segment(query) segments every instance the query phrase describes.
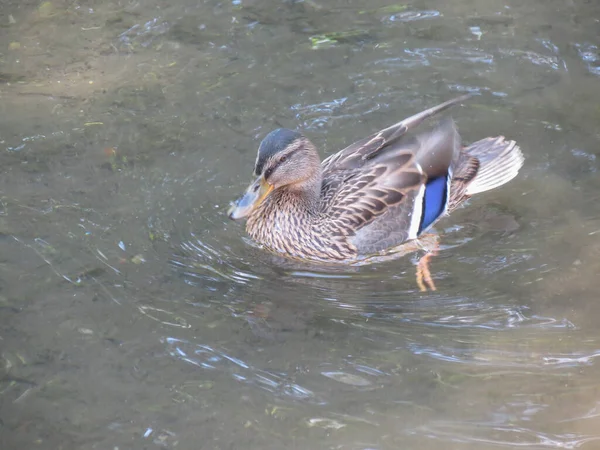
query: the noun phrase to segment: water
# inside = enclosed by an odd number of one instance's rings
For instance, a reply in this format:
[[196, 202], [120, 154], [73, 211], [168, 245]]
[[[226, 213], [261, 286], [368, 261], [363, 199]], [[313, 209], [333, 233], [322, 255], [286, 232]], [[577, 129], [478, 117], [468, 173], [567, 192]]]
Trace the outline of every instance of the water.
[[[113, 449], [393, 449], [600, 448], [600, 333], [599, 329], [600, 193], [598, 150], [600, 110], [600, 4], [580, 0], [476, 1], [391, 3], [367, 1], [98, 1], [6, 2], [0, 13], [0, 118], [0, 448]], [[501, 133], [518, 141], [528, 159], [519, 177], [504, 188], [479, 196], [436, 227], [444, 250], [431, 262], [438, 292], [420, 293], [413, 277], [419, 252], [387, 263], [338, 271], [286, 264], [250, 245], [241, 226], [226, 219], [227, 204], [249, 183], [258, 142], [269, 130], [281, 126], [303, 129], [325, 154], [407, 116], [467, 91], [482, 94], [452, 112], [466, 142]]]

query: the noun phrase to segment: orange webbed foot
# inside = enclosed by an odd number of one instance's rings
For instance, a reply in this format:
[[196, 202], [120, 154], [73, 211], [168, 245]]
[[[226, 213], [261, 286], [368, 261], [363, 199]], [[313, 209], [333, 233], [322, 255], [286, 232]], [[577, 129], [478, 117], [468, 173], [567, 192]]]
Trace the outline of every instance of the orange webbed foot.
[[427, 252], [420, 259], [417, 265], [416, 278], [417, 285], [418, 285], [421, 292], [427, 292], [428, 290], [435, 291], [437, 290], [435, 283], [431, 275], [430, 267], [429, 267], [431, 259], [438, 254], [439, 248], [439, 242], [437, 239], [435, 242], [434, 248], [430, 249], [427, 249]]

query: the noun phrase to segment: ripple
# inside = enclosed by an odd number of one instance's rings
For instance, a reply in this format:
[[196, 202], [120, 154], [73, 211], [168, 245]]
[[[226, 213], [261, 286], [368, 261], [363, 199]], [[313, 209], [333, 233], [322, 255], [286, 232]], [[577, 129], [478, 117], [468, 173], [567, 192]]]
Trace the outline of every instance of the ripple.
[[581, 161], [586, 165], [585, 170], [592, 172], [597, 172], [597, 158], [596, 154], [588, 152], [584, 150], [576, 148], [571, 149], [571, 154], [577, 159]]
[[306, 129], [319, 128], [323, 126], [335, 115], [339, 112], [341, 108], [347, 101], [347, 97], [339, 98], [324, 102], [312, 104], [296, 104], [291, 107], [292, 111], [296, 111], [296, 118], [304, 123]]
[[425, 48], [405, 49], [405, 53], [411, 56], [420, 57], [423, 64], [430, 65], [430, 59], [457, 61], [465, 61], [473, 63], [482, 63], [488, 65], [494, 64], [494, 58], [492, 54], [477, 50], [462, 48], [457, 48], [447, 49], [434, 47], [432, 48]]
[[544, 55], [531, 51], [526, 51], [515, 49], [501, 49], [500, 52], [501, 54], [510, 56], [526, 60], [530, 62], [535, 65], [541, 66], [548, 67], [554, 70], [558, 70], [566, 67], [564, 61], [556, 56], [550, 56]]
[[119, 35], [119, 42], [124, 45], [131, 46], [137, 43], [143, 47], [147, 47], [151, 45], [157, 37], [163, 35], [169, 31], [170, 27], [169, 23], [158, 18], [154, 18], [142, 24], [136, 24], [132, 26], [127, 30]]
[[600, 356], [600, 350], [586, 354], [582, 352], [577, 352], [577, 351], [568, 353], [545, 356], [542, 359], [544, 364], [559, 367], [574, 367], [584, 365], [593, 365], [596, 357]]
[[511, 425], [501, 425], [493, 423], [479, 422], [464, 423], [445, 421], [440, 421], [412, 430], [408, 430], [409, 435], [419, 434], [433, 439], [466, 443], [489, 444], [507, 447], [576, 449], [589, 442], [600, 441], [600, 436], [580, 435], [573, 433], [558, 434], [541, 432], [528, 428]]
[[351, 103], [347, 97], [343, 97], [329, 101], [312, 104], [295, 104], [291, 108], [296, 114], [296, 119], [302, 122], [303, 128], [309, 130], [322, 128], [329, 124], [332, 120], [339, 120], [357, 118], [364, 116], [380, 109], [380, 105], [376, 103], [374, 104], [371, 98], [356, 99]]
[[557, 55], [560, 53], [558, 46], [554, 44], [551, 40], [547, 39], [537, 39], [535, 40], [541, 43], [544, 47], [552, 52]]
[[350, 385], [354, 386], [358, 386], [362, 387], [371, 385], [371, 382], [365, 378], [357, 375], [336, 371], [338, 372], [321, 372], [322, 375], [328, 378], [332, 379], [341, 383]]
[[407, 299], [399, 300], [411, 291], [395, 291], [391, 287], [387, 291], [384, 287], [381, 291], [370, 293], [366, 300], [363, 294], [363, 301], [355, 301], [355, 307], [360, 308], [368, 318], [379, 322], [400, 323], [438, 328], [445, 328], [461, 330], [484, 330], [503, 331], [519, 329], [550, 330], [571, 330], [576, 328], [573, 323], [563, 318], [549, 317], [535, 313], [530, 306], [509, 304], [513, 301], [507, 294], [496, 293], [490, 290], [472, 293], [475, 298], [470, 298], [462, 296], [438, 295], [429, 295], [411, 301]]
[[141, 305], [137, 307], [141, 313], [147, 317], [160, 323], [164, 325], [175, 327], [184, 328], [190, 328], [191, 326], [186, 320], [181, 317], [177, 316], [176, 313], [159, 308], [148, 305]]
[[420, 11], [407, 11], [394, 14], [387, 17], [387, 21], [392, 22], [410, 22], [414, 21], [425, 20], [434, 18], [441, 17], [441, 13], [436, 10], [422, 10]]
[[168, 337], [160, 340], [166, 345], [168, 354], [176, 359], [204, 370], [217, 371], [228, 375], [235, 380], [242, 383], [254, 386], [278, 396], [315, 403], [322, 403], [314, 392], [298, 384], [292, 382], [282, 373], [277, 373], [260, 369], [238, 358], [207, 345], [197, 344], [186, 340]]
[[410, 54], [407, 56], [399, 56], [386, 58], [374, 61], [373, 64], [376, 65], [380, 65], [384, 66], [388, 68], [412, 68], [422, 66], [429, 66], [430, 62], [425, 58], [421, 55], [417, 54]]
[[579, 55], [581, 59], [585, 64], [589, 72], [595, 75], [600, 76], [600, 52], [598, 46], [587, 43], [577, 44], [575, 46]]
[[180, 252], [172, 256], [170, 262], [172, 269], [180, 273], [185, 277], [188, 284], [195, 285], [206, 285], [207, 282], [231, 282], [241, 285], [245, 285], [254, 281], [261, 279], [261, 276], [238, 267], [237, 264], [249, 266], [249, 263], [245, 263], [243, 259], [231, 254], [223, 253], [216, 248], [192, 234], [193, 239], [180, 243]]
[[441, 361], [465, 364], [475, 367], [487, 366], [496, 368], [519, 369], [542, 369], [546, 367], [560, 369], [593, 365], [595, 358], [600, 356], [600, 351], [594, 351], [587, 354], [580, 352], [573, 354], [559, 354], [553, 355], [529, 354], [525, 352], [513, 352], [502, 349], [466, 349], [455, 346], [440, 345], [436, 347], [429, 347], [415, 343], [409, 345], [409, 349], [416, 355], [425, 355], [437, 360]]

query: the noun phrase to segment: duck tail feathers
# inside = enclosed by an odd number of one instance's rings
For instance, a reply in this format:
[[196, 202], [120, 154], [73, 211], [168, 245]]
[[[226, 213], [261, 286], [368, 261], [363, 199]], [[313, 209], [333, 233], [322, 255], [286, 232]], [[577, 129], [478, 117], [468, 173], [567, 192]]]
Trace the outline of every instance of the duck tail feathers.
[[463, 151], [470, 156], [478, 159], [479, 163], [479, 168], [475, 177], [466, 187], [464, 194], [470, 196], [502, 186], [516, 177], [524, 162], [524, 157], [519, 147], [514, 140], [506, 140], [503, 136], [493, 137], [483, 139], [472, 144]]

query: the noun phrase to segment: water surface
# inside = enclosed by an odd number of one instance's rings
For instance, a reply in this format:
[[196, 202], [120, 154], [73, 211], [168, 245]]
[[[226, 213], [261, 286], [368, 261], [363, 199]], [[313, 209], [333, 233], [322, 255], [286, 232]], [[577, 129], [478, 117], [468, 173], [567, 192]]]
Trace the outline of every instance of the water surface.
[[[600, 190], [598, 152], [600, 109], [600, 4], [578, 0], [414, 2], [354, 1], [98, 1], [6, 2], [0, 13], [0, 444], [1, 448], [112, 449], [393, 449], [600, 448], [600, 306]], [[258, 141], [272, 129], [282, 126], [303, 130], [326, 155], [393, 122], [465, 92], [480, 94], [451, 112], [466, 142], [501, 133], [519, 142], [527, 159], [520, 176], [504, 188], [478, 196], [436, 227], [443, 250], [431, 263], [438, 292], [419, 293], [413, 276], [420, 252], [384, 264], [338, 270], [282, 264], [248, 242], [242, 226], [226, 219], [227, 205], [249, 183]]]

